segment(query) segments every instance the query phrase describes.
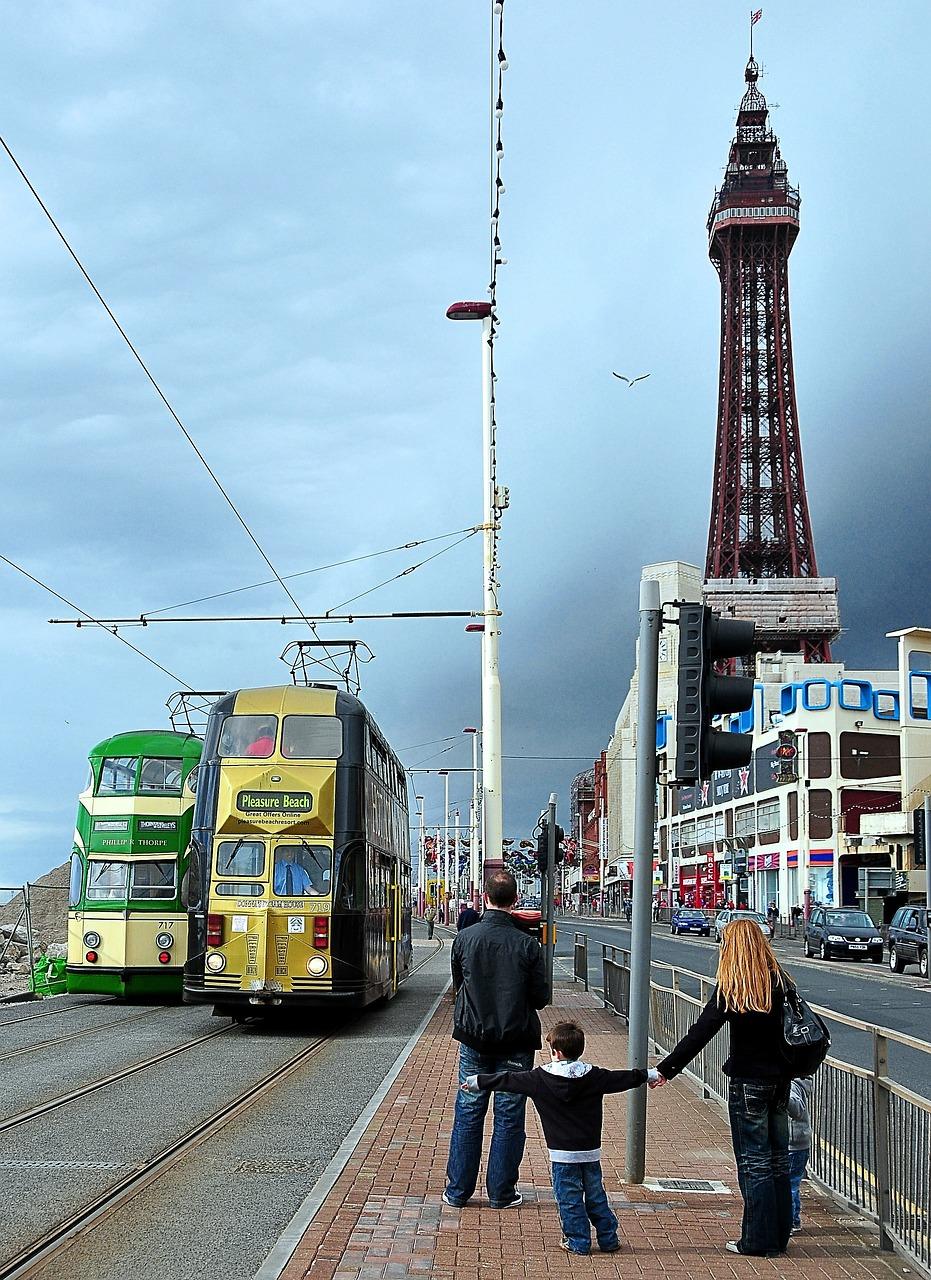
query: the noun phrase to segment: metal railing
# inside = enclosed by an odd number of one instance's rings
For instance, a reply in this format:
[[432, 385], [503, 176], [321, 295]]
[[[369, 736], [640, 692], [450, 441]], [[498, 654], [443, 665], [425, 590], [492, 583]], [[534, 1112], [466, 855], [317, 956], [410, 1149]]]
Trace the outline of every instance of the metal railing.
[[[874, 1025], [821, 1006], [812, 1006], [822, 1017], [868, 1035], [872, 1044], [872, 1068], [863, 1068], [828, 1057], [816, 1074], [811, 1109], [813, 1137], [809, 1169], [821, 1184], [879, 1226], [881, 1248], [896, 1251], [931, 1273], [931, 1101], [892, 1079], [889, 1074], [889, 1044], [931, 1055], [931, 1043], [893, 1030]], [[668, 1052], [685, 1034], [712, 993], [714, 978], [656, 961], [653, 965], [668, 982], [651, 979], [651, 1039], [657, 1051]], [[726, 1105], [726, 1078], [722, 1071], [728, 1048], [726, 1036], [716, 1035], [685, 1071], [700, 1085], [702, 1096]], [[604, 1004], [626, 1020], [629, 1012], [630, 953], [603, 943]], [[697, 995], [682, 990], [686, 983]]]
[[25, 946], [29, 974], [23, 980], [24, 990], [34, 992], [35, 967], [37, 959], [36, 950], [36, 932], [33, 920], [33, 900], [36, 893], [68, 891], [68, 885], [52, 885], [34, 884], [28, 883], [17, 885], [0, 885], [0, 894], [13, 894], [12, 898], [0, 903], [0, 914], [8, 917], [5, 928], [0, 934], [0, 964], [13, 946]]
[[574, 933], [573, 965], [573, 981], [583, 981], [585, 991], [589, 991], [588, 964], [588, 938], [586, 933]]

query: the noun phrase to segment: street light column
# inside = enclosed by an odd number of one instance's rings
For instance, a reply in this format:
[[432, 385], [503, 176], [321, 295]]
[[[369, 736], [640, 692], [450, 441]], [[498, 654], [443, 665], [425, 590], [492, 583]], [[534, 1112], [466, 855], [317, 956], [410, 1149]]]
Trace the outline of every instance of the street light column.
[[443, 837], [444, 841], [444, 879], [445, 883], [444, 898], [445, 902], [443, 916], [444, 923], [449, 924], [450, 872], [449, 811], [449, 772], [441, 769], [440, 773], [444, 781]]
[[502, 857], [503, 823], [501, 699], [499, 668], [500, 621], [497, 594], [497, 496], [495, 492], [495, 470], [493, 426], [492, 330], [493, 318], [490, 312], [482, 318], [482, 399], [484, 508], [483, 513], [484, 627], [482, 635], [482, 793], [483, 860], [498, 862]]
[[472, 757], [472, 795], [470, 803], [470, 836], [469, 889], [471, 904], [475, 910], [479, 910], [482, 890], [481, 877], [479, 822], [479, 783], [478, 760], [478, 730], [472, 726], [463, 730], [464, 733], [471, 735]]

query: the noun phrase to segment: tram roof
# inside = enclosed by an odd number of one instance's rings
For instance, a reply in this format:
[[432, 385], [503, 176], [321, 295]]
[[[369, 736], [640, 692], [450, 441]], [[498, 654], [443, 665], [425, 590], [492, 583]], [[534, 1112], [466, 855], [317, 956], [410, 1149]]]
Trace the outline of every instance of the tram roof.
[[188, 759], [199, 759], [203, 746], [202, 740], [194, 734], [158, 729], [142, 729], [125, 731], [111, 735], [93, 747], [89, 753], [89, 757], [122, 756], [138, 756], [142, 755], [176, 757]]

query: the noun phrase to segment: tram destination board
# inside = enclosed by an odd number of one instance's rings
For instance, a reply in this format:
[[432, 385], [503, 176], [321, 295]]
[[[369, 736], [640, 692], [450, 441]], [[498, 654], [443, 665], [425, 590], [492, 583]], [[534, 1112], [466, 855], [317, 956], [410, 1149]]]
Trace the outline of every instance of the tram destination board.
[[243, 790], [238, 793], [236, 807], [241, 811], [253, 814], [283, 814], [310, 813], [313, 808], [313, 797], [309, 791], [269, 791]]

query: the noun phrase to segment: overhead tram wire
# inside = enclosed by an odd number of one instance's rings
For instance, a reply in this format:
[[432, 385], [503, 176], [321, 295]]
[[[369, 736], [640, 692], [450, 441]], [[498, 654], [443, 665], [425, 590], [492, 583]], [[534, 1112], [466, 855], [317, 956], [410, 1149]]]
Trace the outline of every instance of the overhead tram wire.
[[[460, 534], [469, 534], [478, 532], [482, 526], [469, 526], [442, 535], [410, 541], [387, 549], [350, 558], [290, 574], [283, 575], [285, 581], [356, 563], [390, 554], [397, 551], [411, 549], [433, 542], [454, 537]], [[220, 592], [153, 610], [142, 611], [141, 618], [152, 618], [156, 615], [197, 604], [204, 603], [274, 584], [277, 579], [271, 579]]]
[[112, 636], [125, 645], [135, 653], [174, 681], [190, 691], [193, 691], [193, 686], [171, 671], [119, 634], [115, 627], [108, 626], [87, 612], [24, 568], [4, 555], [0, 554], [0, 560], [41, 588], [80, 614], [90, 623], [99, 627], [107, 634]]
[[367, 596], [387, 585], [408, 575], [463, 543], [478, 532], [481, 526], [477, 526], [472, 528], [461, 538], [414, 565], [409, 567], [378, 584], [348, 599], [343, 601], [326, 611], [326, 616], [343, 607]]
[[[0, 145], [6, 153], [101, 305], [112, 322], [157, 395], [186, 439], [250, 540], [299, 614], [303, 615], [303, 611], [272, 562], [182, 421], [88, 272], [4, 138], [0, 134]], [[307, 622], [311, 634], [317, 635], [313, 624]], [[330, 660], [328, 664], [338, 674], [338, 667]]]

